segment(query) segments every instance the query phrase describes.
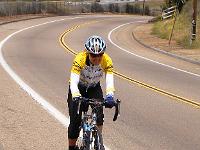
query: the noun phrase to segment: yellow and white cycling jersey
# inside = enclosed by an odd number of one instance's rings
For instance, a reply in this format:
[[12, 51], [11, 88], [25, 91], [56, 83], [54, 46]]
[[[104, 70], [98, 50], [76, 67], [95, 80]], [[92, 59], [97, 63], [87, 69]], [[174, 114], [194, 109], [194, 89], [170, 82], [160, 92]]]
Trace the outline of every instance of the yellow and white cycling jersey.
[[100, 80], [103, 76], [104, 72], [106, 76], [106, 94], [113, 94], [114, 90], [113, 71], [113, 64], [111, 58], [105, 53], [103, 54], [101, 63], [98, 65], [92, 65], [89, 60], [88, 53], [84, 51], [77, 54], [73, 62], [70, 79], [70, 87], [72, 94], [73, 97], [81, 95], [78, 89], [78, 85], [79, 83], [85, 86], [86, 87], [92, 87], [96, 85]]

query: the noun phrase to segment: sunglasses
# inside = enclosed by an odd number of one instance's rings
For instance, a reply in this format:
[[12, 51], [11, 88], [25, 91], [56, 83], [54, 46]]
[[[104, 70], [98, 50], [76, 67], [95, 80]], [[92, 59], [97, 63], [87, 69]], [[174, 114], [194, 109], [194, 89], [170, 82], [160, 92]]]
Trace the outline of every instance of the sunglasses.
[[94, 58], [98, 57], [102, 57], [104, 53], [98, 54], [94, 54], [90, 53], [90, 56]]

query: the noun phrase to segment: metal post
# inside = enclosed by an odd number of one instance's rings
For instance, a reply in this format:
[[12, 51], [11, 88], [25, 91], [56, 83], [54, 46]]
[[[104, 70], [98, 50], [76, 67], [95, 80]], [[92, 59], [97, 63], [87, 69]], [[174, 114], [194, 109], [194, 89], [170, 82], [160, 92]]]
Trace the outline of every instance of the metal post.
[[145, 0], [143, 0], [143, 11], [142, 15], [145, 15]]
[[173, 25], [169, 39], [169, 44], [168, 42], [169, 46], [170, 46], [172, 38], [175, 25], [177, 17], [177, 8], [176, 6], [175, 10], [174, 14], [175, 12]]
[[196, 40], [196, 29], [197, 15], [197, 0], [193, 0], [193, 10], [192, 23], [192, 34], [191, 39], [192, 41]]

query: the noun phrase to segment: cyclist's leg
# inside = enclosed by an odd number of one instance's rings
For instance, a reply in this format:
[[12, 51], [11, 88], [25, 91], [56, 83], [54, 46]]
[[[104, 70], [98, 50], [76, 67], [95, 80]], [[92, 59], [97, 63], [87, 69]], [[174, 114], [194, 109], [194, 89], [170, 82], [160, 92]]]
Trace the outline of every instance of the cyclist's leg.
[[[78, 106], [78, 104], [72, 101], [72, 96], [71, 91], [69, 86], [68, 97], [68, 101], [67, 99], [68, 104], [70, 120], [70, 123], [68, 129], [68, 135], [69, 149], [71, 150], [71, 149], [73, 150], [76, 144], [77, 139], [79, 135], [80, 130], [79, 128], [81, 124], [81, 112], [80, 114], [77, 114]], [[83, 92], [87, 90], [83, 88], [85, 87], [83, 87], [79, 86], [79, 89], [82, 96], [85, 96], [85, 92]], [[82, 107], [81, 105], [80, 112], [82, 111], [82, 109], [81, 111]]]
[[68, 97], [68, 101], [67, 99], [68, 103], [69, 113], [70, 119], [70, 123], [68, 127], [68, 137], [69, 145], [69, 149], [73, 149], [74, 146], [75, 148], [76, 141], [79, 135], [79, 127], [81, 123], [81, 119], [80, 115], [77, 114], [77, 111], [78, 107], [77, 103], [76, 103], [72, 101], [72, 97], [70, 88], [69, 87]]
[[[100, 85], [100, 83], [98, 83], [95, 87], [89, 88], [87, 94], [88, 92], [88, 97], [91, 98], [93, 98], [103, 100], [103, 93], [102, 89]], [[97, 110], [97, 126], [98, 126], [100, 131], [102, 132], [103, 124], [104, 120], [103, 107], [98, 107]]]

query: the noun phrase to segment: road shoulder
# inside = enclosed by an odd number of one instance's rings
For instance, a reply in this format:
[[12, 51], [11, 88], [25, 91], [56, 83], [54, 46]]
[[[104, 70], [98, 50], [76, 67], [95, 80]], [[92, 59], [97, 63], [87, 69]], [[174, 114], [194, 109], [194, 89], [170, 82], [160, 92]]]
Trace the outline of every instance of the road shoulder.
[[[66, 135], [67, 130], [56, 120], [49, 114], [37, 103], [26, 93], [22, 90], [4, 70], [0, 65], [0, 127], [0, 149], [2, 145], [4, 150], [39, 149], [43, 150], [46, 149], [66, 149], [67, 145], [67, 133]], [[0, 40], [3, 40], [3, 38], [25, 26], [29, 26], [34, 23], [30, 21], [22, 21], [17, 23], [5, 24], [0, 27], [0, 31], [1, 35]], [[35, 22], [37, 23], [41, 23], [51, 19], [47, 18], [45, 19], [40, 19]]]
[[168, 40], [159, 38], [154, 35], [151, 34], [151, 30], [153, 26], [153, 24], [152, 23], [148, 23], [146, 24], [142, 24], [138, 26], [134, 29], [133, 34], [134, 39], [141, 44], [146, 47], [151, 49], [168, 55], [196, 64], [200, 65], [200, 49], [185, 49], [180, 46], [174, 41], [172, 41], [170, 46], [168, 45], [169, 41]]

